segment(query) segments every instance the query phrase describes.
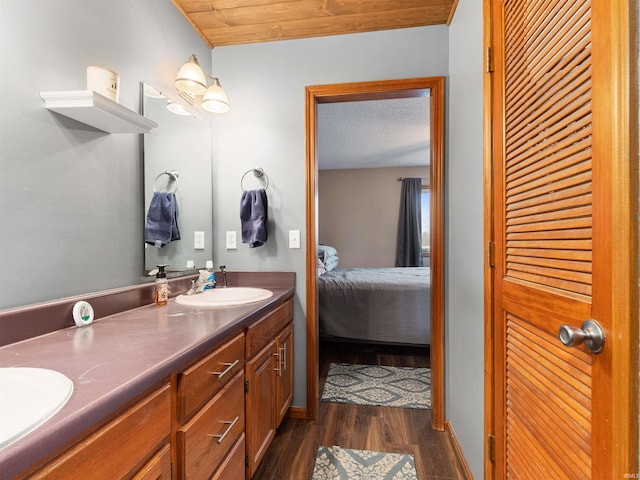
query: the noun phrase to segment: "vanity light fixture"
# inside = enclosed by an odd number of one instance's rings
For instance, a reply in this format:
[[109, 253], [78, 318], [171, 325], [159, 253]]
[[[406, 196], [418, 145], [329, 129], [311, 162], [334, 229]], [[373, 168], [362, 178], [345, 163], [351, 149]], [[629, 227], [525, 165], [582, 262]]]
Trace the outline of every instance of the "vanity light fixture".
[[206, 92], [207, 88], [205, 75], [198, 62], [195, 54], [192, 54], [185, 64], [179, 69], [175, 82], [175, 87], [180, 91], [184, 91], [196, 95], [202, 95]]
[[217, 113], [226, 113], [230, 108], [228, 98], [221, 86], [218, 78], [212, 78], [213, 82], [211, 86], [209, 86], [203, 97], [201, 104], [202, 108], [210, 112]]
[[[191, 105], [196, 105], [199, 103], [204, 110], [215, 113], [226, 113], [230, 108], [228, 98], [221, 86], [218, 78], [206, 76], [199, 65], [195, 54], [192, 54], [188, 60], [179, 70], [176, 78], [174, 84], [180, 96], [184, 99]], [[207, 83], [207, 78], [212, 79], [212, 83], [209, 87]], [[176, 112], [168, 106], [169, 110]]]

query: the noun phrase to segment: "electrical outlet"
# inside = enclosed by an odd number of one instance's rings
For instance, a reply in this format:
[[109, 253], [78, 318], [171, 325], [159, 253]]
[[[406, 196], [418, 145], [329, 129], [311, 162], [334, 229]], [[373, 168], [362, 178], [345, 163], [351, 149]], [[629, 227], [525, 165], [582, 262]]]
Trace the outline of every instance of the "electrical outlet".
[[195, 231], [194, 234], [194, 249], [201, 250], [205, 249], [205, 232], [203, 231]]
[[237, 247], [237, 232], [235, 231], [227, 231], [226, 234], [226, 249], [236, 249]]
[[300, 230], [290, 230], [289, 233], [289, 248], [292, 249], [297, 249], [301, 248], [300, 241]]

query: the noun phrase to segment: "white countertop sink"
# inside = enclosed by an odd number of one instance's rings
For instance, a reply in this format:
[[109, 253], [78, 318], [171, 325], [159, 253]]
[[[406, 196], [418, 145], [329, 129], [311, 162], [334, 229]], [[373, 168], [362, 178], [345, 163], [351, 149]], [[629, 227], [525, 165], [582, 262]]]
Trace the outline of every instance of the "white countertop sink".
[[15, 367], [11, 368], [0, 368], [0, 450], [31, 432], [48, 420], [64, 406], [73, 392], [73, 383], [68, 377], [57, 371], [40, 368]]
[[176, 297], [176, 303], [187, 306], [204, 307], [236, 306], [265, 300], [273, 296], [273, 292], [266, 289], [251, 287], [219, 287], [213, 289], [205, 290], [204, 292], [190, 295], [184, 294]]

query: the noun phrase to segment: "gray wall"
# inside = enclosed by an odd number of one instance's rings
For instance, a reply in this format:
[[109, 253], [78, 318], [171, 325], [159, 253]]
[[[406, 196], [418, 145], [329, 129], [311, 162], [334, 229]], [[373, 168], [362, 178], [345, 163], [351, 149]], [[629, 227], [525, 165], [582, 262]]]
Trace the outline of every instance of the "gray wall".
[[482, 109], [483, 80], [482, 27], [482, 2], [475, 0], [460, 0], [449, 32], [449, 69], [450, 73], [448, 99], [448, 166], [446, 174], [446, 213], [447, 237], [445, 243], [445, 288], [446, 416], [450, 421], [475, 477], [483, 478], [483, 391], [483, 342], [484, 330], [483, 307], [483, 126]]
[[191, 52], [196, 53], [206, 70], [210, 70], [210, 50], [169, 1], [140, 0], [85, 1], [73, 0], [0, 0], [0, 57], [2, 64], [0, 92], [4, 102], [0, 111], [0, 272], [0, 309], [142, 282], [143, 264], [143, 205], [140, 136], [133, 134], [106, 134], [45, 110], [39, 91], [82, 90], [86, 85], [85, 67], [89, 65], [100, 65], [117, 71], [120, 76], [120, 104], [139, 112], [139, 82], [146, 80], [156, 84], [169, 83]]
[[424, 185], [428, 185], [429, 167], [400, 167], [320, 170], [318, 177], [318, 242], [336, 247], [339, 258], [339, 267], [348, 268], [368, 268], [395, 267], [399, 217], [401, 198], [402, 182], [398, 181], [398, 177], [422, 177]]
[[[213, 124], [215, 260], [225, 264], [229, 270], [283, 270], [296, 272], [295, 331], [295, 405], [306, 406], [306, 322], [305, 247], [295, 251], [288, 248], [288, 230], [299, 229], [305, 239], [305, 86], [312, 85], [446, 75], [448, 68], [448, 30], [446, 26], [439, 26], [215, 48], [212, 53], [213, 73], [219, 77], [231, 103], [231, 112], [214, 119]], [[224, 232], [228, 230], [240, 231], [239, 209], [240, 179], [246, 170], [262, 166], [270, 179], [269, 190], [270, 238], [265, 246], [253, 249], [239, 242], [237, 250], [224, 250]]]

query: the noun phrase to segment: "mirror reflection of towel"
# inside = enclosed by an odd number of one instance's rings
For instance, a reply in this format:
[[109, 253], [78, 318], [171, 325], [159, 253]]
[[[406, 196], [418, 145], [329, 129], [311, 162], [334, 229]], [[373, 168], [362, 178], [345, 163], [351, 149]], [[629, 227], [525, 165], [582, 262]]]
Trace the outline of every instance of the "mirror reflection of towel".
[[243, 191], [240, 206], [240, 215], [242, 227], [242, 243], [248, 243], [250, 248], [262, 246], [267, 240], [267, 223], [268, 217], [267, 213], [268, 207], [267, 195], [263, 188], [258, 190], [253, 190]]
[[160, 248], [173, 241], [180, 240], [180, 234], [177, 221], [179, 210], [174, 192], [154, 192], [148, 211], [145, 228], [145, 242], [156, 247]]

